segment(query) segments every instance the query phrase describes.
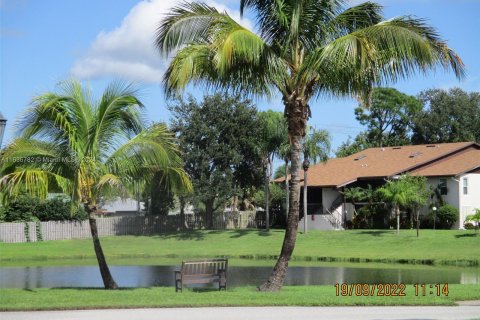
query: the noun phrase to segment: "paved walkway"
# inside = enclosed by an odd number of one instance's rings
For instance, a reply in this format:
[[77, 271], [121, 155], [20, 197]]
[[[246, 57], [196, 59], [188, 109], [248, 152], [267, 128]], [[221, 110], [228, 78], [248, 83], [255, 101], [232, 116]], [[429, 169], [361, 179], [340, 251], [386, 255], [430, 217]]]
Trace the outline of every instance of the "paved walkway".
[[222, 308], [174, 308], [152, 309], [122, 309], [100, 310], [56, 311], [28, 312], [6, 312], [0, 313], [0, 320], [58, 320], [62, 319], [75, 320], [153, 320], [164, 319], [187, 320], [245, 320], [286, 320], [299, 319], [303, 320], [318, 319], [347, 320], [399, 320], [420, 319], [425, 320], [480, 319], [480, 306], [470, 306], [444, 307], [322, 307], [244, 307]]

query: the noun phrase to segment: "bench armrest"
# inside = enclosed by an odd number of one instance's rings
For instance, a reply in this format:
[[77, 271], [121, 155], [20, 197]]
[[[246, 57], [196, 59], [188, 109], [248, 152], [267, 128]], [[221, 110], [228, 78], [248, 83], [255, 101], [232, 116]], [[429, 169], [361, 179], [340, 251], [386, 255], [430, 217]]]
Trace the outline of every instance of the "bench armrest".
[[180, 280], [182, 278], [182, 274], [181, 271], [174, 271], [175, 279], [176, 280]]

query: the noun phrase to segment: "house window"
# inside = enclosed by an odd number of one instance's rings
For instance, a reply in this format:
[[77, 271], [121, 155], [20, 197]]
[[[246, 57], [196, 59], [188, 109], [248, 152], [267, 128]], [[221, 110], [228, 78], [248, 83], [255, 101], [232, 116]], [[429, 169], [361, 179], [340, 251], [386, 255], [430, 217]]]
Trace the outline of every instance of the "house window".
[[463, 178], [463, 193], [464, 195], [468, 195], [468, 178]]
[[440, 178], [438, 187], [441, 195], [447, 195], [447, 179], [445, 178]]

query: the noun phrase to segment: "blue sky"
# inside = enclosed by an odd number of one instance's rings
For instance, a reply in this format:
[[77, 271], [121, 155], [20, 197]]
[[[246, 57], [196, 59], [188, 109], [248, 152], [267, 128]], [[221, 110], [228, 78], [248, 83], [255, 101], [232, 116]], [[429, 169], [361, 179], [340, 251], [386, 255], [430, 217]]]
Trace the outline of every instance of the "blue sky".
[[[141, 89], [141, 99], [147, 107], [148, 120], [157, 121], [168, 121], [170, 117], [160, 85], [160, 81], [167, 62], [157, 55], [152, 44], [155, 24], [176, 0], [30, 0], [0, 0], [0, 110], [8, 120], [7, 129], [3, 145], [14, 137], [13, 123], [35, 95], [54, 90], [57, 82], [73, 77], [80, 79], [89, 85], [95, 93], [100, 94], [111, 79], [120, 79], [136, 82]], [[412, 95], [429, 88], [449, 88], [457, 86], [467, 91], [480, 91], [480, 49], [479, 38], [480, 0], [380, 0], [386, 18], [408, 14], [427, 19], [428, 23], [436, 28], [449, 45], [460, 55], [467, 67], [467, 77], [461, 82], [457, 81], [453, 74], [438, 70], [425, 76], [418, 76], [391, 85], [399, 90]], [[313, 116], [309, 123], [317, 128], [330, 130], [334, 149], [349, 136], [355, 136], [362, 128], [355, 119], [353, 110], [356, 106], [356, 101], [349, 99], [320, 99], [311, 103]], [[208, 0], [207, 3], [238, 17], [238, 0]], [[284, 111], [279, 97], [266, 101], [255, 101], [260, 110], [270, 109]], [[242, 23], [250, 28], [254, 25], [253, 20], [248, 15]], [[202, 92], [190, 87], [189, 91], [200, 98]], [[354, 0], [353, 4], [362, 2]]]

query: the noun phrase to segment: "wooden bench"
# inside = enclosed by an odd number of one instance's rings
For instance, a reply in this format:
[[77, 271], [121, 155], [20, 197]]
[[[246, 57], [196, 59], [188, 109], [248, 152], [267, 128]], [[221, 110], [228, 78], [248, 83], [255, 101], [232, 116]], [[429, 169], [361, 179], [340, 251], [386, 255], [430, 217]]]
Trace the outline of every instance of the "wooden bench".
[[227, 275], [228, 259], [205, 259], [201, 260], [190, 260], [182, 262], [182, 266], [180, 271], [175, 271], [175, 280], [176, 292], [183, 290], [184, 285], [189, 284], [219, 283], [219, 290], [223, 289], [226, 290], [227, 284]]

